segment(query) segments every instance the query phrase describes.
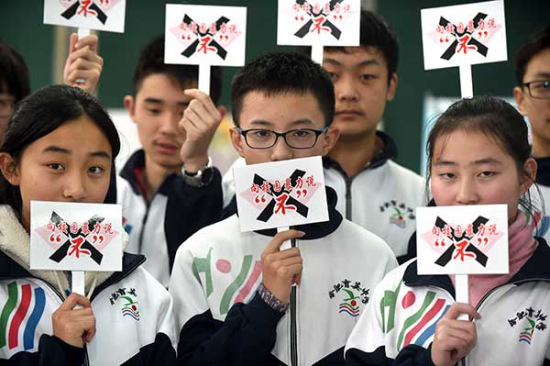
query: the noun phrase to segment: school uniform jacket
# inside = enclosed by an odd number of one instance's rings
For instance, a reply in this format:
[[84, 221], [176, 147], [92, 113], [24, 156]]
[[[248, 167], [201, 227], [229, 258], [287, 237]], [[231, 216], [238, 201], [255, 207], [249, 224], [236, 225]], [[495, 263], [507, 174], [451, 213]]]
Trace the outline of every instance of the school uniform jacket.
[[[172, 300], [165, 288], [141, 267], [145, 257], [138, 255], [125, 254], [123, 258], [123, 271], [110, 274], [103, 272], [92, 273], [100, 279], [91, 298], [91, 304], [96, 320], [96, 333], [91, 341], [83, 348], [72, 347], [53, 335], [52, 315], [65, 300], [52, 278], [53, 271], [29, 271], [28, 266], [29, 236], [7, 206], [0, 206], [0, 364], [27, 365], [155, 365], [174, 364], [176, 335], [172, 313]], [[69, 284], [64, 275], [59, 273], [64, 285]], [[6, 255], [5, 250], [10, 252], [11, 256]], [[19, 263], [27, 261], [25, 266]]]
[[130, 236], [130, 243], [127, 252], [146, 255], [147, 261], [143, 266], [158, 280], [167, 288], [176, 252], [180, 244], [199, 229], [212, 223], [218, 221], [222, 206], [221, 176], [218, 170], [214, 168], [214, 174], [212, 182], [204, 187], [193, 187], [185, 183], [180, 175], [172, 174], [165, 179], [149, 203], [143, 196], [143, 191], [137, 178], [145, 168], [145, 155], [143, 150], [139, 150], [132, 155], [123, 168], [117, 181], [117, 202], [123, 206], [124, 225], [125, 229]]
[[550, 242], [550, 157], [544, 158], [536, 158], [537, 164], [537, 170], [536, 185], [533, 185], [530, 190], [531, 199], [534, 203], [537, 210], [534, 215], [538, 223], [536, 235], [544, 238], [548, 242]]
[[291, 364], [291, 358], [298, 365], [332, 365], [343, 364], [343, 346], [361, 310], [370, 299], [372, 289], [388, 271], [396, 266], [395, 258], [389, 247], [380, 238], [343, 218], [334, 208], [336, 197], [333, 190], [328, 188], [330, 221], [296, 227], [307, 234], [296, 242], [303, 259], [303, 271], [300, 285], [296, 287], [296, 298], [285, 313], [273, 310], [255, 293], [262, 280], [261, 254], [275, 234], [275, 230], [240, 233], [237, 214], [201, 230], [181, 246], [177, 254], [170, 285], [170, 292], [173, 296], [176, 321], [181, 330], [178, 346], [178, 360], [184, 365], [278, 365]]
[[[381, 139], [384, 147], [381, 153], [368, 165], [354, 177], [350, 177], [336, 161], [328, 157], [323, 157], [325, 184], [336, 191], [338, 198], [336, 209], [347, 219], [363, 227], [383, 239], [392, 249], [400, 262], [404, 261], [400, 257], [406, 255], [409, 238], [416, 228], [415, 208], [426, 204], [426, 189], [425, 180], [415, 173], [399, 165], [390, 159], [396, 158], [397, 151], [394, 141], [385, 133], [377, 131], [377, 137]], [[235, 212], [236, 205], [234, 199], [235, 190], [232, 175], [232, 168], [223, 177], [224, 201], [224, 212], [223, 217], [228, 217]], [[244, 160], [240, 159], [235, 162], [233, 166], [239, 166], [244, 164]]]
[[[375, 290], [372, 298], [348, 340], [345, 356], [347, 365], [433, 365], [430, 354], [436, 325], [455, 300], [454, 286], [447, 275], [417, 275], [417, 261], [413, 259], [389, 273]], [[505, 284], [498, 286], [487, 293], [476, 307], [482, 318], [476, 321], [477, 343], [464, 360], [465, 365], [516, 365], [529, 366], [550, 364], [550, 291], [550, 249], [544, 239], [538, 237], [539, 244], [534, 254], [517, 273]]]

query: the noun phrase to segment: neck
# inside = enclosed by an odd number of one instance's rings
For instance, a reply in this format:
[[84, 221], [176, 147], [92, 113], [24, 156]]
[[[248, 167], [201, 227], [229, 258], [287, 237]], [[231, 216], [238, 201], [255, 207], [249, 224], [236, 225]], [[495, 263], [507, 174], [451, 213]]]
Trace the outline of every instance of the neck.
[[550, 157], [550, 141], [547, 141], [537, 136], [533, 135], [532, 136], [532, 155], [536, 157], [541, 158]]
[[177, 167], [171, 168], [162, 166], [155, 163], [147, 156], [145, 158], [145, 168], [142, 177], [144, 185], [145, 193], [147, 200], [150, 200], [154, 194], [158, 189], [166, 177], [172, 173], [176, 173], [176, 174], [180, 171], [181, 167]]
[[329, 157], [338, 162], [349, 177], [353, 177], [359, 173], [374, 157], [376, 152], [376, 131], [373, 132], [361, 139], [347, 139], [341, 136], [337, 144], [332, 149], [329, 154]]

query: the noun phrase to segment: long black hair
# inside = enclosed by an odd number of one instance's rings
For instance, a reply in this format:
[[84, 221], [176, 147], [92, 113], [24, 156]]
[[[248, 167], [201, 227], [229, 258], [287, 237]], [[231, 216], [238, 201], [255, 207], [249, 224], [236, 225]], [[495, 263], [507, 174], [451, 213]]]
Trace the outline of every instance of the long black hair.
[[[105, 135], [112, 149], [112, 163], [110, 189], [114, 187], [116, 175], [114, 164], [114, 160], [120, 149], [120, 142], [118, 133], [109, 115], [97, 99], [79, 88], [63, 85], [56, 85], [43, 88], [31, 94], [20, 102], [10, 120], [0, 147], [0, 152], [9, 153], [17, 164], [26, 148], [35, 141], [47, 135], [66, 123], [75, 120], [84, 115], [88, 116]], [[20, 217], [22, 202], [19, 187], [13, 186], [0, 173], [0, 204], [9, 204]]]

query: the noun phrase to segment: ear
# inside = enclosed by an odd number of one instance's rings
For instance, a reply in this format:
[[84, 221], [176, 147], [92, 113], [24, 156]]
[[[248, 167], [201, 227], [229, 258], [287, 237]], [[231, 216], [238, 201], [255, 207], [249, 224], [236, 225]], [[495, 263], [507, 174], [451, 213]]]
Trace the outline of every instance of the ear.
[[517, 86], [515, 86], [513, 92], [515, 100], [515, 101], [521, 114], [524, 116], [526, 115], [526, 111], [524, 105], [525, 99], [525, 95], [524, 91], [521, 87]]
[[394, 72], [390, 78], [388, 87], [386, 95], [386, 99], [387, 101], [391, 101], [394, 99], [398, 83], [398, 77], [396, 73], [395, 74]]
[[123, 103], [125, 108], [128, 112], [130, 116], [130, 117], [134, 122], [135, 123], [134, 117], [135, 115], [135, 101], [134, 97], [130, 95], [126, 95], [123, 99]]
[[323, 151], [322, 156], [326, 156], [334, 146], [339, 138], [340, 132], [336, 127], [332, 126], [330, 126], [328, 130], [322, 135], [319, 137], [322, 139], [323, 147]]
[[523, 194], [527, 192], [534, 183], [536, 179], [537, 171], [537, 162], [532, 158], [528, 158], [524, 164], [524, 168], [527, 173], [528, 173], [528, 177], [524, 178], [521, 182], [521, 194]]
[[245, 142], [243, 137], [237, 129], [236, 126], [233, 126], [229, 128], [230, 138], [233, 146], [239, 155], [239, 156], [244, 158], [243, 149], [243, 144], [247, 143]]
[[13, 186], [20, 186], [20, 176], [17, 164], [13, 157], [8, 153], [2, 152], [0, 155], [0, 170], [5, 179]]

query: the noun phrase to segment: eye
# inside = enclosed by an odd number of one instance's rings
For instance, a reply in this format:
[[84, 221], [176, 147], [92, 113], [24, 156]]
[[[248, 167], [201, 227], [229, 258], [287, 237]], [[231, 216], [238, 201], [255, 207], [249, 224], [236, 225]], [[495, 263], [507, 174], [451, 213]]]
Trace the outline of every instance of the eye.
[[148, 113], [154, 116], [158, 115], [163, 111], [160, 109], [152, 108], [148, 108], [150, 109], [147, 109]]
[[101, 167], [97, 166], [93, 166], [88, 169], [88, 172], [94, 175], [97, 175], [103, 173], [105, 170]]
[[271, 136], [271, 131], [267, 130], [254, 130], [252, 134], [254, 138], [267, 138]]
[[313, 132], [309, 130], [294, 130], [296, 131], [292, 131], [292, 137], [301, 138], [306, 138], [311, 136], [312, 134], [313, 136]]
[[64, 170], [64, 168], [61, 164], [57, 163], [53, 163], [46, 165], [51, 169], [56, 171], [60, 171]]
[[376, 76], [371, 74], [361, 74], [359, 78], [360, 78], [360, 80], [364, 81], [368, 81], [373, 80], [377, 77]]
[[537, 89], [543, 89], [541, 90], [550, 89], [550, 81], [546, 80], [546, 81], [535, 82], [532, 86]]
[[457, 176], [453, 173], [441, 173], [437, 175], [443, 180], [451, 180], [455, 178]]
[[480, 177], [484, 178], [488, 178], [492, 177], [496, 175], [496, 173], [491, 171], [484, 171], [479, 174]]

